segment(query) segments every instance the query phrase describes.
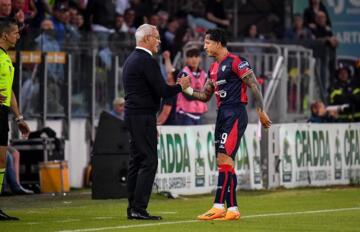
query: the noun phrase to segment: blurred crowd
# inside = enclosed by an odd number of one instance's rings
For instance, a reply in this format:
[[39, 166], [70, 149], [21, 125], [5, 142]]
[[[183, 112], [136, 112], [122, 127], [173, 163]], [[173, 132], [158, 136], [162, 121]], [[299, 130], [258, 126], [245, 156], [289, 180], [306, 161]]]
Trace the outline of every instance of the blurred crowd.
[[[331, 28], [331, 20], [325, 7], [320, 0], [309, 0], [309, 4], [302, 14], [294, 14], [292, 22], [292, 26], [276, 33], [263, 33], [256, 23], [250, 23], [245, 32], [235, 35], [231, 31], [234, 17], [225, 6], [225, 0], [192, 0], [184, 1], [176, 11], [169, 12], [171, 1], [157, 0], [0, 0], [0, 18], [9, 17], [15, 17], [21, 26], [22, 41], [21, 49], [48, 51], [68, 51], [72, 49], [79, 49], [83, 46], [88, 48], [90, 44], [98, 48], [99, 63], [106, 68], [105, 77], [113, 67], [112, 56], [119, 54], [125, 57], [127, 53], [120, 49], [122, 44], [134, 48], [134, 32], [139, 25], [147, 23], [157, 26], [160, 32], [161, 42], [159, 61], [164, 77], [169, 83], [173, 83], [177, 77], [177, 73], [185, 70], [177, 70], [169, 75], [169, 66], [173, 63], [174, 58], [188, 41], [202, 41], [206, 30], [218, 27], [225, 29], [234, 40], [255, 43], [262, 43], [268, 41], [280, 40], [284, 42], [311, 44], [311, 40], [317, 44], [313, 54], [323, 63], [317, 66], [320, 70], [320, 91], [323, 95], [322, 101], [327, 105], [336, 105], [349, 104], [350, 106], [345, 112], [351, 111], [354, 116], [337, 115], [337, 121], [357, 121], [358, 89], [354, 83], [358, 83], [358, 73], [354, 65], [343, 67], [336, 63], [336, 50], [338, 42]], [[49, 112], [64, 112], [63, 103], [58, 99], [64, 99], [61, 91], [64, 78], [64, 65], [58, 64], [48, 64], [49, 77], [48, 92]], [[22, 89], [22, 106], [25, 113], [32, 109], [30, 102], [39, 103], [39, 83], [36, 79], [37, 65], [24, 65]], [[184, 123], [188, 120], [181, 117], [186, 116], [195, 122], [201, 112], [185, 112], [174, 99], [165, 99], [163, 109], [169, 111], [167, 106], [172, 105], [172, 109], [179, 120]], [[183, 61], [187, 72], [192, 72], [196, 78], [207, 73], [202, 70], [192, 69], [190, 58], [198, 56], [196, 52]], [[87, 79], [88, 73], [84, 73], [83, 65], [74, 65], [74, 69], [79, 73], [79, 82], [84, 83]], [[245, 52], [252, 54], [258, 54], [264, 51], [259, 47], [245, 47]], [[78, 85], [73, 92], [78, 88], [80, 92], [86, 89], [82, 83]], [[341, 81], [341, 76], [348, 76], [346, 81]], [[86, 62], [81, 55], [79, 63]], [[112, 98], [107, 97], [106, 101], [111, 103]], [[323, 51], [319, 48], [318, 44], [322, 44]], [[300, 104], [294, 100], [293, 105]], [[191, 101], [184, 97], [183, 101]], [[162, 118], [160, 124], [166, 121]], [[202, 85], [200, 80], [197, 87]], [[106, 87], [99, 90], [105, 91]]]

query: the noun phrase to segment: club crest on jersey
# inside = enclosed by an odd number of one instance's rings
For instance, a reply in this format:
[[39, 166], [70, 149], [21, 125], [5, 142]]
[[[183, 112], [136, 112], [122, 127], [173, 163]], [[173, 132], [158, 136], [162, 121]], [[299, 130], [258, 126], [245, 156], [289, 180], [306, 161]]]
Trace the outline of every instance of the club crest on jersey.
[[249, 65], [248, 61], [244, 61], [242, 62], [238, 65], [238, 69], [241, 70], [247, 67], [249, 67]]
[[223, 72], [225, 71], [226, 67], [226, 65], [223, 65], [221, 69]]

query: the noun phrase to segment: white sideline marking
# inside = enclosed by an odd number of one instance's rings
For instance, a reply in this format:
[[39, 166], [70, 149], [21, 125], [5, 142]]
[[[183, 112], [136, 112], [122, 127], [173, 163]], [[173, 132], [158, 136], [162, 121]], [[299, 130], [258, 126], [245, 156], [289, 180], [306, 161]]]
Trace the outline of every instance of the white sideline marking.
[[109, 219], [113, 219], [116, 217], [96, 217], [93, 219], [100, 220], [105, 220]]
[[63, 219], [65, 220], [60, 220], [54, 222], [60, 223], [62, 223], [75, 222], [80, 221], [80, 219]]
[[360, 207], [356, 207], [354, 208], [344, 208], [336, 209], [318, 210], [308, 211], [292, 212], [276, 213], [264, 214], [250, 215], [241, 217], [241, 219], [246, 218], [255, 218], [260, 217], [279, 216], [284, 216], [304, 214], [310, 214], [323, 213], [332, 212], [347, 211], [360, 210]]
[[[177, 221], [167, 222], [153, 223], [143, 224], [133, 225], [115, 226], [111, 227], [91, 228], [84, 229], [66, 230], [56, 231], [59, 232], [79, 232], [100, 231], [106, 230], [121, 229], [133, 228], [142, 227], [149, 227], [154, 226], [169, 225], [186, 223], [190, 223], [201, 222], [200, 220], [186, 220], [182, 221]], [[259, 214], [243, 216], [242, 215], [241, 219], [252, 218], [264, 217], [281, 216], [287, 216], [303, 214], [310, 214], [323, 213], [334, 212], [347, 211], [360, 210], [360, 207], [355, 207], [353, 208], [342, 208], [336, 209], [314, 210], [309, 211], [287, 212], [279, 213]]]
[[177, 212], [167, 211], [155, 211], [152, 213], [157, 214], [177, 214]]
[[41, 223], [39, 222], [29, 222], [25, 224], [32, 225], [36, 225]]

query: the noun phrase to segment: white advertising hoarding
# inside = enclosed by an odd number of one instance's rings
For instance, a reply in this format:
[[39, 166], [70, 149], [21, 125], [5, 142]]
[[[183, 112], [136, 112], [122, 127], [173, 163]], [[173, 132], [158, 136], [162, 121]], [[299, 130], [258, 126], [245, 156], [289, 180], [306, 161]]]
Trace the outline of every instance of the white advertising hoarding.
[[360, 150], [359, 146], [360, 124], [356, 123], [354, 124], [282, 124], [279, 128], [279, 146], [280, 166], [279, 170], [280, 176], [280, 185], [286, 187], [309, 186], [318, 186], [342, 184], [347, 184], [360, 179]]
[[[209, 193], [214, 190], [217, 184], [217, 169], [214, 145], [214, 125], [204, 125], [200, 126], [166, 126], [158, 127], [159, 134], [158, 143], [158, 168], [154, 187], [154, 191], [169, 191], [173, 193], [186, 195], [195, 194]], [[257, 125], [251, 123], [246, 130], [235, 158], [236, 173], [238, 178], [238, 188], [251, 189], [257, 189], [262, 188], [262, 183], [260, 163], [260, 142], [256, 135], [257, 129]]]

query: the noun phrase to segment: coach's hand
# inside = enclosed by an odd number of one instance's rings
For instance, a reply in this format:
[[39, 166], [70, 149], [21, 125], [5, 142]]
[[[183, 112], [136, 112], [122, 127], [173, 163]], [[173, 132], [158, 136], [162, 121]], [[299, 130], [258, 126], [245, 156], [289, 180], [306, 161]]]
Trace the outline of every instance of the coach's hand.
[[177, 82], [177, 83], [181, 85], [182, 90], [183, 90], [187, 89], [190, 85], [191, 84], [190, 77], [188, 76], [184, 76], [180, 78], [179, 78]]
[[271, 121], [266, 113], [267, 112], [262, 111], [258, 111], [259, 118], [262, 125], [265, 129], [270, 128], [272, 122]]

